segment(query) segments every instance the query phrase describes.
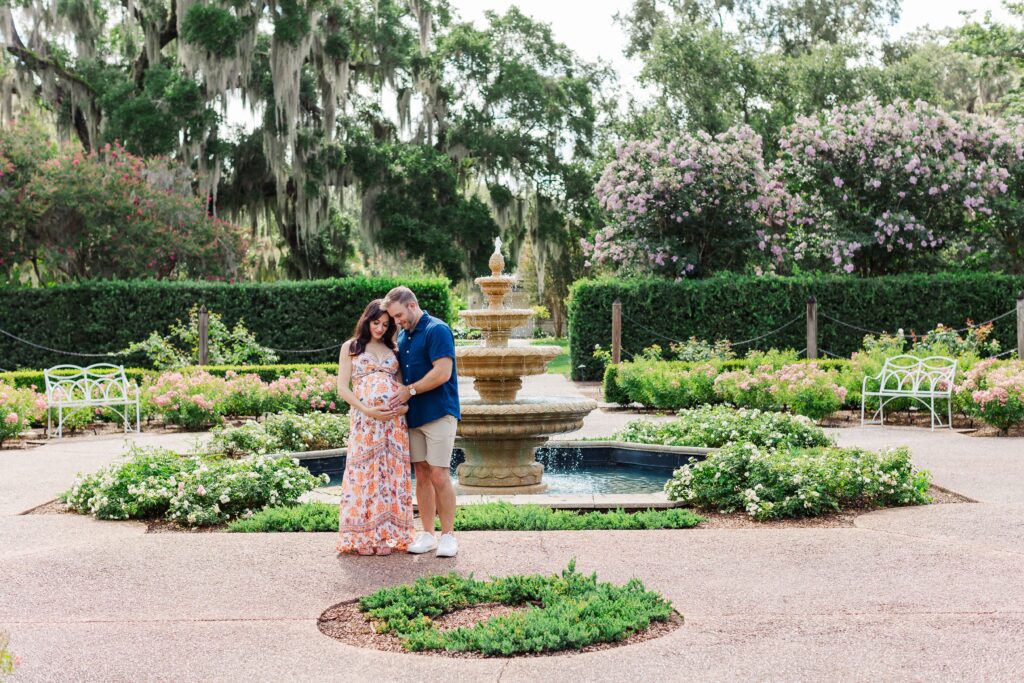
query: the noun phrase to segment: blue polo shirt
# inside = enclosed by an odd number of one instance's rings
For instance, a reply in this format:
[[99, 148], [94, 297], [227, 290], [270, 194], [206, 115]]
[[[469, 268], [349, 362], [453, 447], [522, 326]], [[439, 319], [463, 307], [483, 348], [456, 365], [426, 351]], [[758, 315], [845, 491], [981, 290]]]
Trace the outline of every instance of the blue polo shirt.
[[456, 357], [453, 333], [448, 325], [424, 311], [413, 331], [400, 330], [398, 340], [404, 384], [409, 385], [421, 380], [433, 367], [433, 361], [449, 356], [453, 361], [452, 374], [447, 382], [429, 391], [417, 394], [409, 399], [409, 410], [406, 416], [409, 428], [417, 428], [447, 415], [461, 419], [455, 361]]

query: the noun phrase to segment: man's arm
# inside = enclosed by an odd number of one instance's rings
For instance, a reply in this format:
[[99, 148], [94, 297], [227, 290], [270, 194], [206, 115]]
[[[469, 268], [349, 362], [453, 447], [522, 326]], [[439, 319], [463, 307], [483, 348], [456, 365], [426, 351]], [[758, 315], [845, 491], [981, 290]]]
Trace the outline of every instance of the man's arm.
[[402, 385], [390, 402], [392, 409], [407, 402], [411, 396], [409, 387], [415, 387], [418, 395], [428, 392], [448, 382], [452, 374], [454, 360], [450, 357], [443, 357], [433, 361], [433, 368], [421, 379], [407, 386]]

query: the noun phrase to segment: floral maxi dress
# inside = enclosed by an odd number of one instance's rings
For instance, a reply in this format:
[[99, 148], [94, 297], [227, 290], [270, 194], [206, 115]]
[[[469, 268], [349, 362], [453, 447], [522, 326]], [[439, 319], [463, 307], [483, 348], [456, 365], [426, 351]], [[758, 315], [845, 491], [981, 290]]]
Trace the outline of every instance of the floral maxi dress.
[[[351, 415], [347, 455], [340, 502], [338, 552], [368, 551], [385, 546], [404, 551], [412, 540], [414, 529], [408, 429], [404, 415], [390, 420], [377, 420], [353, 408]], [[396, 378], [398, 359], [393, 356], [381, 361], [368, 352], [352, 358], [352, 384], [354, 392], [361, 402], [370, 407], [383, 407], [399, 388]]]

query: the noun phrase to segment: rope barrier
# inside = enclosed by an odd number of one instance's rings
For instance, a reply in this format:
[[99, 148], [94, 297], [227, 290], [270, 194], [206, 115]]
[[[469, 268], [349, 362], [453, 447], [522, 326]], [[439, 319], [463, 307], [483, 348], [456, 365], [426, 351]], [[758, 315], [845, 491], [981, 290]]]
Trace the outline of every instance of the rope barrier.
[[340, 348], [344, 342], [342, 342], [329, 346], [311, 349], [281, 349], [270, 347], [265, 347], [272, 351], [279, 353], [310, 353], [336, 349]]
[[54, 353], [73, 356], [99, 358], [107, 358], [119, 356], [121, 352], [103, 353], [87, 353], [67, 351], [53, 348], [37, 344], [22, 338], [0, 328], [1, 333], [15, 340], [36, 348]]
[[869, 334], [876, 335], [884, 334], [884, 331], [873, 330], [857, 326], [835, 318], [823, 313], [818, 312], [819, 317], [830, 321], [845, 327]]
[[737, 342], [731, 343], [732, 347], [740, 346], [754, 342], [763, 339], [779, 332], [804, 318], [801, 314], [790, 320], [790, 321], [771, 331], [753, 338]]
[[[660, 333], [654, 330], [646, 330], [656, 336], [660, 338], [671, 342], [678, 343], [686, 343], [685, 341], [673, 338]], [[622, 314], [622, 318], [627, 321], [639, 326], [643, 326], [643, 324], [636, 321], [631, 318], [625, 314]]]
[[[803, 315], [799, 315], [777, 328], [759, 336], [729, 344], [733, 347], [740, 346], [754, 342], [768, 337], [787, 328], [793, 324], [803, 319]], [[662, 339], [676, 343], [684, 344], [686, 341], [677, 339], [660, 333], [655, 330], [646, 330], [650, 333]], [[622, 313], [622, 319], [639, 326], [645, 325], [637, 321]]]
[[[878, 335], [884, 334], [885, 331], [874, 330], [858, 326], [833, 317], [825, 313], [819, 312], [819, 317], [845, 327], [859, 331], [867, 334]], [[952, 329], [950, 331], [957, 333], [965, 332], [992, 323], [1015, 313], [1015, 308], [1007, 311], [986, 321], [966, 326], [962, 328]]]
[[970, 325], [966, 327], [954, 330], [953, 331], [958, 333], [961, 332], [968, 331], [975, 328], [989, 324], [1015, 313], [1016, 313], [1016, 307], [1006, 312], [983, 322]]

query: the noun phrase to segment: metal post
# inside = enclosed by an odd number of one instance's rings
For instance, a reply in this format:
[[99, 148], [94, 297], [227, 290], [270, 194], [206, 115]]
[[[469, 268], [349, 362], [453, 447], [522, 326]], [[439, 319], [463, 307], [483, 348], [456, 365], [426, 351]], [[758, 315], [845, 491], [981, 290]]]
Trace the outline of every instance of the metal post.
[[199, 365], [203, 366], [207, 365], [208, 359], [208, 313], [204, 305], [200, 307], [198, 323], [199, 343]]
[[1018, 358], [1024, 360], [1024, 289], [1018, 295], [1016, 307], [1017, 325], [1017, 352]]
[[611, 350], [612, 362], [614, 364], [620, 363], [621, 357], [621, 331], [622, 327], [621, 314], [621, 301], [617, 299], [612, 303], [612, 346]]
[[807, 348], [806, 350], [807, 358], [812, 360], [818, 358], [818, 345], [816, 299], [813, 294], [807, 300], [806, 322], [807, 330]]

